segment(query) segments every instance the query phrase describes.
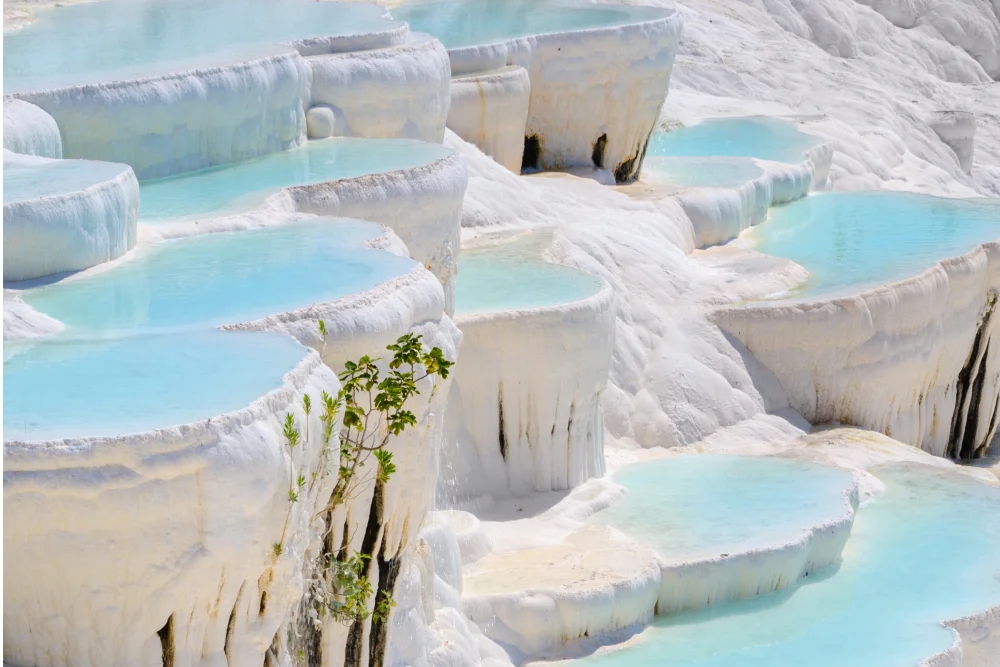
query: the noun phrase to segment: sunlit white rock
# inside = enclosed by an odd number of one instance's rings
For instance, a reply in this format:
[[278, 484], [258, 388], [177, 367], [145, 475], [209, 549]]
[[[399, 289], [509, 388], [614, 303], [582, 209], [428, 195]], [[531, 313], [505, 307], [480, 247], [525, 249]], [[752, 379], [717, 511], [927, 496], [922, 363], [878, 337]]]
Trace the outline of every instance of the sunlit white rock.
[[475, 145], [486, 154], [513, 172], [520, 173], [524, 146], [524, 138], [528, 112], [531, 85], [527, 70], [522, 67], [511, 66], [488, 72], [456, 76], [451, 82], [451, 104], [448, 116], [448, 127], [465, 140]]

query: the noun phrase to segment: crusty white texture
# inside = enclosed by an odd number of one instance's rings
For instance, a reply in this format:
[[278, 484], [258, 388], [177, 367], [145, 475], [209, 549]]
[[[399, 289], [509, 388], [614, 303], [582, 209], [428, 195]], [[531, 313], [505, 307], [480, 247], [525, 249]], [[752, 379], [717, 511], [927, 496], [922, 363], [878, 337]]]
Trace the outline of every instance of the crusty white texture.
[[668, 9], [663, 17], [626, 25], [547, 34], [507, 40], [487, 45], [449, 49], [453, 74], [460, 75], [488, 72], [513, 64], [527, 69], [530, 82], [530, 98], [525, 137], [536, 137], [539, 145], [538, 163], [526, 166], [550, 170], [594, 165], [595, 146], [603, 135], [605, 143], [598, 167], [611, 170], [619, 181], [628, 181], [638, 175], [648, 138], [656, 123], [668, 86], [681, 27], [680, 14]]
[[464, 336], [448, 417], [456, 422], [444, 477], [456, 496], [519, 495], [572, 488], [604, 473], [603, 441], [604, 430], [599, 401], [608, 375], [614, 343], [615, 301], [612, 289], [605, 285], [599, 292], [583, 300], [551, 307], [460, 315], [455, 319]]
[[447, 53], [441, 43], [425, 35], [411, 34], [408, 42], [383, 48], [311, 56], [306, 58], [312, 77], [309, 118], [331, 116], [337, 120], [332, 125], [311, 121], [308, 128], [310, 138], [334, 136], [349, 136], [371, 138], [407, 138], [440, 143], [443, 137], [450, 99], [449, 92], [450, 66]]
[[[130, 166], [122, 164], [114, 177], [82, 189], [72, 189], [56, 194], [3, 203], [4, 281], [19, 281], [69, 271], [81, 270], [119, 257], [136, 246], [139, 209], [139, 186]], [[4, 167], [30, 166], [53, 161], [46, 158], [15, 154], [5, 150]]]
[[524, 146], [524, 138], [529, 105], [531, 85], [528, 73], [523, 67], [509, 66], [488, 72], [457, 76], [452, 79], [450, 88], [451, 102], [447, 122], [448, 128], [465, 140], [475, 145], [486, 154], [514, 173], [520, 173]]
[[50, 158], [62, 158], [62, 141], [56, 121], [39, 107], [12, 97], [5, 97], [3, 103], [3, 148], [15, 153], [26, 154]]
[[304, 111], [309, 99], [309, 70], [301, 55], [291, 49], [246, 62], [138, 79], [20, 94], [16, 96], [40, 107], [55, 119], [62, 136], [64, 157], [128, 163], [141, 180], [247, 159], [295, 147], [306, 139]]
[[995, 309], [1000, 282], [1000, 246], [989, 242], [958, 258], [945, 260], [917, 276], [851, 296], [815, 300], [803, 303], [779, 301], [718, 309], [713, 319], [775, 373], [788, 397], [790, 405], [812, 423], [843, 422], [871, 428], [935, 454], [969, 458], [981, 455], [996, 431], [1000, 396], [1000, 358], [991, 340], [997, 329]]

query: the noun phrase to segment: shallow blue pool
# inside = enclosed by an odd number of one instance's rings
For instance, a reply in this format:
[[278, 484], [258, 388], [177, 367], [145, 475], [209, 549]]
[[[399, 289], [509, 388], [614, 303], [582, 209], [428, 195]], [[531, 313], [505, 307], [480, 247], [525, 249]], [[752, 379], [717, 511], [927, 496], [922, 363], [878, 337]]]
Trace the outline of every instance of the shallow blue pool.
[[813, 295], [879, 285], [913, 276], [933, 266], [937, 261], [962, 255], [981, 243], [1000, 238], [1000, 199], [948, 199], [908, 193], [884, 192], [834, 192], [817, 194], [770, 210], [768, 221], [745, 233], [760, 252], [793, 260], [806, 268], [811, 276], [798, 295]]
[[[573, 662], [574, 667], [766, 667], [910, 667], [951, 645], [953, 637], [938, 622], [982, 611], [1000, 603], [1000, 488], [986, 486], [958, 475], [946, 475], [924, 467], [896, 465], [873, 470], [886, 485], [885, 493], [860, 510], [840, 568], [809, 578], [805, 584], [787, 591], [658, 619], [633, 647]], [[649, 513], [661, 512], [659, 507], [650, 506]]]
[[769, 117], [742, 117], [707, 120], [691, 126], [667, 132], [657, 132], [652, 135], [647, 151], [647, 156], [690, 157], [748, 157], [781, 162], [802, 162], [807, 150], [821, 143], [821, 139], [799, 131], [793, 123]]
[[364, 34], [391, 28], [394, 24], [384, 19], [385, 11], [375, 5], [288, 0], [108, 0], [35, 11], [37, 20], [23, 29], [4, 35], [4, 93], [24, 92], [126, 79], [249, 60], [289, 49], [278, 44], [302, 38]]
[[487, 247], [462, 251], [458, 260], [459, 272], [456, 284], [456, 314], [464, 314], [548, 307], [577, 301], [590, 297], [601, 289], [602, 281], [595, 276], [574, 268], [545, 262], [541, 256], [546, 246], [547, 240], [529, 235], [515, 241]]
[[649, 183], [664, 183], [677, 186], [688, 187], [737, 188], [763, 175], [764, 171], [750, 159], [705, 157], [673, 157], [655, 156], [645, 158], [643, 165], [642, 181]]
[[849, 507], [845, 492], [852, 484], [851, 473], [841, 469], [782, 459], [715, 455], [673, 457], [626, 466], [614, 476], [629, 492], [621, 502], [593, 516], [592, 522], [611, 525], [650, 546], [668, 563], [678, 563], [790, 542], [800, 538], [804, 529], [842, 517]]
[[361, 292], [409, 271], [415, 264], [412, 260], [381, 251], [363, 249], [362, 243], [382, 233], [377, 224], [348, 220], [326, 219], [261, 229], [201, 235], [160, 243], [111, 269], [23, 292], [22, 299], [34, 308], [63, 322], [73, 334], [129, 330], [161, 330], [192, 326], [210, 327], [242, 322]]
[[312, 184], [426, 165], [449, 155], [452, 151], [440, 145], [400, 139], [379, 140], [348, 138], [334, 138], [306, 142], [304, 146], [245, 162], [219, 166], [166, 178], [143, 182], [140, 187], [141, 202], [140, 221], [150, 223], [239, 212], [259, 205], [269, 195], [284, 187]]
[[79, 191], [115, 178], [129, 167], [127, 165], [107, 162], [68, 159], [64, 160], [40, 161], [35, 164], [29, 164], [24, 161], [13, 163], [5, 163], [3, 169], [3, 202], [7, 203], [27, 200]]
[[393, 17], [408, 22], [413, 30], [428, 33], [436, 37], [449, 49], [493, 43], [513, 38], [577, 30], [621, 25], [655, 19], [668, 14], [667, 10], [650, 7], [543, 0], [440, 0], [436, 1], [408, 3], [391, 9]]
[[307, 350], [288, 336], [278, 334], [202, 330], [162, 335], [135, 335], [118, 339], [74, 340], [58, 337], [33, 344], [5, 342], [5, 348], [25, 346], [24, 352], [5, 356], [3, 406], [5, 440], [46, 440], [58, 438], [116, 436], [190, 423], [246, 407], [263, 394], [281, 386], [281, 379], [302, 360]]

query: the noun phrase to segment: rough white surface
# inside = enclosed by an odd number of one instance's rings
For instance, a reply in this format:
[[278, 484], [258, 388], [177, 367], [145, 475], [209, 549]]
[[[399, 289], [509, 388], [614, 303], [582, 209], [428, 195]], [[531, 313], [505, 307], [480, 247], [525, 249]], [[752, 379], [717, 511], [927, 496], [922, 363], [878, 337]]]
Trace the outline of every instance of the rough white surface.
[[601, 136], [605, 137], [605, 148], [597, 166], [614, 172], [619, 182], [631, 180], [638, 174], [648, 138], [655, 125], [666, 94], [681, 26], [680, 14], [670, 11], [666, 17], [628, 25], [534, 36], [490, 44], [449, 50], [453, 73], [459, 75], [492, 71], [511, 64], [525, 67], [530, 77], [530, 99], [525, 137], [537, 137], [539, 144], [538, 164], [527, 164], [547, 170], [595, 165], [595, 146]]
[[[118, 165], [120, 169], [115, 177], [80, 190], [71, 190], [57, 194], [3, 203], [3, 275], [4, 281], [19, 281], [57, 273], [84, 269], [119, 257], [135, 246], [137, 238], [137, 223], [139, 211], [139, 187], [132, 169], [125, 165]], [[5, 168], [17, 165], [29, 166], [52, 161], [45, 158], [13, 154], [5, 150], [4, 159]]]
[[[6, 572], [24, 585], [5, 587], [4, 659], [24, 664], [161, 665], [160, 631], [172, 613], [174, 659], [183, 664], [257, 664], [274, 642], [280, 654], [289, 648], [283, 639], [303, 592], [303, 581], [319, 549], [317, 517], [330, 495], [332, 475], [292, 507], [282, 556], [274, 558], [272, 545], [280, 539], [288, 507], [289, 457], [280, 426], [285, 412], [292, 412], [301, 425], [307, 420], [301, 409], [303, 394], [335, 393], [339, 386], [331, 368], [341, 368], [345, 360], [376, 351], [409, 330], [423, 335], [425, 345], [438, 345], [454, 360], [461, 335], [444, 313], [444, 293], [438, 279], [420, 265], [407, 274], [359, 294], [229, 328], [283, 331], [318, 349], [285, 378], [285, 384], [243, 410], [206, 421], [123, 438], [42, 443], [5, 442], [5, 543], [20, 556], [7, 559]], [[434, 491], [448, 381], [439, 382], [436, 390], [427, 379], [420, 386], [421, 396], [410, 405], [419, 423], [389, 444], [399, 470], [382, 493], [377, 554], [400, 558], [413, 541]], [[371, 480], [335, 517], [335, 542], [339, 545], [346, 529], [352, 549], [359, 549], [373, 500]], [[320, 422], [314, 409], [303, 445], [294, 450], [296, 473], [320, 468]], [[323, 640], [326, 655], [343, 657], [347, 638], [340, 625], [326, 623]], [[389, 251], [405, 251], [389, 233], [378, 242]], [[325, 346], [319, 338], [317, 320], [323, 318], [329, 334]], [[123, 521], [129, 525], [129, 540], [117, 540]], [[370, 622], [363, 627], [366, 648]], [[372, 577], [380, 576], [373, 557]]]
[[278, 210], [293, 210], [322, 215], [359, 218], [388, 225], [405, 243], [411, 257], [425, 265], [441, 282], [445, 289], [446, 311], [452, 314], [454, 306], [454, 284], [460, 240], [460, 223], [463, 198], [467, 184], [466, 170], [457, 155], [451, 155], [425, 166], [324, 183], [289, 188], [269, 199], [269, 206]]
[[132, 166], [139, 180], [167, 175], [250, 158], [295, 147], [305, 140], [305, 111], [309, 98], [310, 72], [301, 55], [291, 50], [247, 62], [141, 79], [20, 94], [16, 96], [40, 107], [54, 118], [62, 134], [64, 157], [123, 162]]
[[713, 317], [720, 326], [738, 339], [779, 378], [792, 406], [812, 423], [843, 422], [871, 428], [933, 453], [968, 458], [981, 455], [995, 432], [1000, 392], [1000, 358], [990, 340], [997, 330], [995, 309], [1000, 281], [1000, 246], [990, 242], [961, 257], [944, 261], [915, 277], [856, 295], [804, 303], [780, 301], [720, 309]]
[[514, 173], [520, 173], [522, 160], [531, 86], [527, 70], [522, 67], [510, 66], [486, 73], [458, 76], [452, 79], [450, 88], [451, 102], [447, 122], [448, 127], [463, 139], [475, 145], [486, 154]]
[[930, 121], [930, 126], [942, 140], [946, 144], [956, 153], [961, 169], [971, 175], [974, 157], [976, 119], [972, 113], [957, 111], [941, 111], [933, 114]]
[[[443, 138], [450, 99], [449, 88], [450, 66], [447, 53], [441, 43], [425, 35], [412, 34], [408, 42], [386, 48], [311, 56], [305, 59], [312, 72], [309, 137], [348, 136], [372, 138], [407, 138], [439, 143]], [[328, 114], [336, 120], [332, 124], [315, 120]]]
[[[647, 168], [639, 182], [619, 187], [621, 191], [637, 199], [649, 201], [662, 207], [668, 215], [675, 204], [679, 204], [691, 224], [693, 237], [692, 244], [688, 249], [705, 247], [727, 242], [737, 237], [744, 230], [765, 221], [770, 206], [795, 200], [808, 194], [817, 178], [818, 170], [811, 159], [799, 164], [756, 161], [760, 167], [758, 175], [735, 187], [681, 187], [670, 184], [668, 179], [657, 175], [654, 169]], [[702, 169], [706, 162], [718, 161], [721, 166], [733, 160], [748, 160], [744, 158], [690, 158]], [[683, 163], [684, 158], [670, 158], [673, 163]], [[832, 156], [832, 150], [826, 150], [827, 157]]]
[[50, 158], [62, 158], [62, 142], [58, 127], [54, 119], [41, 108], [18, 99], [5, 97], [3, 103], [3, 148], [15, 153], [26, 154]]
[[[312, 354], [285, 378], [284, 386], [260, 398], [244, 410], [193, 424], [124, 438], [4, 444], [4, 541], [6, 545], [4, 600], [4, 659], [14, 664], [51, 665], [161, 665], [161, 642], [157, 634], [172, 618], [175, 664], [244, 664], [260, 662], [290, 607], [301, 594], [303, 556], [313, 536], [312, 516], [331, 488], [321, 483], [311, 496], [292, 506], [283, 555], [274, 559], [271, 546], [280, 539], [288, 503], [289, 454], [282, 437], [281, 418], [289, 410], [301, 421], [301, 394], [338, 390], [337, 377]], [[296, 471], [321, 465], [319, 437], [308, 438], [294, 451]], [[310, 431], [317, 435], [323, 430], [314, 412]], [[121, 526], [128, 525], [127, 539], [122, 539]], [[259, 614], [265, 592], [266, 610]]]
[[455, 499], [487, 494], [498, 497], [572, 488], [604, 472], [603, 447], [604, 431], [599, 399], [607, 379], [614, 342], [615, 302], [612, 289], [607, 286], [585, 300], [552, 307], [461, 315], [455, 319], [463, 333], [462, 362], [457, 368], [448, 418], [455, 421], [443, 477]]

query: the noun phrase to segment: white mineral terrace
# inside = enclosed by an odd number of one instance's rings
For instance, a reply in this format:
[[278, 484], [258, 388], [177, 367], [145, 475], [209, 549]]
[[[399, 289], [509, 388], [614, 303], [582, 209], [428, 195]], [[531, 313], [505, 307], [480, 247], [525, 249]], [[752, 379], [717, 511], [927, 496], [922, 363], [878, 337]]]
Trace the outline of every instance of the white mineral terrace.
[[[4, 667], [506, 667], [560, 663], [566, 667], [1000, 667], [1000, 353], [996, 344], [1000, 248], [1000, 8], [986, 1], [828, 0], [751, 3], [735, 0], [393, 0], [389, 2], [230, 0], [12, 0], [4, 4]], [[343, 473], [336, 436], [346, 412], [337, 406], [328, 445], [321, 395], [338, 395], [345, 365], [370, 354], [387, 374], [389, 346], [408, 333], [455, 364], [448, 375], [419, 379], [399, 434], [377, 426], [395, 470], [370, 462], [341, 504], [334, 490]]]

